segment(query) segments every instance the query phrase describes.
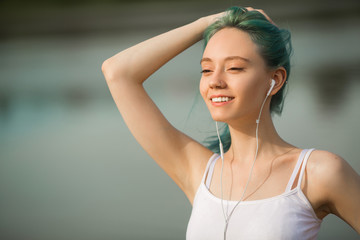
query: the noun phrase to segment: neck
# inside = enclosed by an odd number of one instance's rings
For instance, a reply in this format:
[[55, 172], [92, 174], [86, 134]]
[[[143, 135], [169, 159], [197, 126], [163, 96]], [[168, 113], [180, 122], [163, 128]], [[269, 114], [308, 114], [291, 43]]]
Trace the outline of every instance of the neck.
[[[253, 162], [257, 145], [256, 140], [256, 118], [252, 118], [254, 119], [244, 120], [235, 124], [229, 124], [229, 128], [231, 136], [231, 146], [227, 154], [235, 161], [245, 163], [251, 163]], [[259, 145], [257, 159], [259, 159], [263, 156], [267, 156], [272, 155], [279, 150], [278, 148], [290, 147], [291, 146], [281, 139], [276, 130], [273, 123], [269, 110], [262, 113], [258, 129], [258, 143]]]

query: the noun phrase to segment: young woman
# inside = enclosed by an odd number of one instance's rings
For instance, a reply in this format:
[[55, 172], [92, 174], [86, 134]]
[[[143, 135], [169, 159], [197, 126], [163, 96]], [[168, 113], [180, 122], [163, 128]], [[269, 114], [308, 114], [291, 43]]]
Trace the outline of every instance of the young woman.
[[[130, 130], [140, 144], [150, 155], [179, 186], [193, 205], [192, 213], [188, 226], [187, 239], [277, 239], [315, 239], [319, 230], [322, 219], [330, 213], [337, 215], [360, 233], [360, 177], [342, 158], [330, 152], [311, 149], [300, 149], [284, 141], [278, 134], [272, 122], [271, 113], [281, 113], [284, 93], [290, 71], [289, 57], [291, 52], [290, 32], [277, 27], [262, 10], [233, 7], [226, 12], [201, 18], [196, 21], [143, 42], [121, 52], [110, 58], [103, 63], [102, 69], [115, 102]], [[143, 83], [149, 76], [171, 59], [204, 37], [205, 49], [201, 60], [202, 72], [200, 83], [200, 91], [214, 121], [227, 123], [227, 129], [215, 144], [211, 144], [210, 149], [197, 142], [176, 129], [168, 122], [144, 90]], [[220, 154], [214, 153], [214, 145]]]

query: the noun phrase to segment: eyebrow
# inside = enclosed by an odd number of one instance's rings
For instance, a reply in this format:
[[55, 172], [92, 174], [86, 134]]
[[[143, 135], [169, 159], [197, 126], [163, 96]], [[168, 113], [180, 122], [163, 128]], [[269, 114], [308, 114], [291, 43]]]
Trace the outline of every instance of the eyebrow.
[[[227, 56], [224, 60], [224, 61], [237, 60], [241, 60], [249, 63], [252, 62], [248, 59], [243, 57], [237, 56], [230, 56], [228, 58]], [[212, 62], [214, 61], [210, 58], [202, 58], [200, 62], [200, 64], [203, 62]]]

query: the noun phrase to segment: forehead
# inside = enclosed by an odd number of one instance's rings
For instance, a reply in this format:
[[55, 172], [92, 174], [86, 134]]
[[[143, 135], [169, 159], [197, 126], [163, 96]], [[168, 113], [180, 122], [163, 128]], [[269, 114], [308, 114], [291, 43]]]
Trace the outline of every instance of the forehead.
[[216, 60], [221, 60], [226, 58], [229, 56], [238, 56], [249, 59], [251, 62], [255, 62], [262, 61], [262, 59], [258, 52], [258, 48], [254, 42], [250, 38], [249, 34], [241, 30], [234, 28], [224, 28], [215, 33], [213, 37], [209, 41], [204, 51], [203, 58], [210, 58]]

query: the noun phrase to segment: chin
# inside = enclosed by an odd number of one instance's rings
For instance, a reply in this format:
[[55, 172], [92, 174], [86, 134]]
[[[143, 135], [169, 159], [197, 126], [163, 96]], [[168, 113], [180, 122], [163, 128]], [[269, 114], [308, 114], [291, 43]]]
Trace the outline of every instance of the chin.
[[254, 123], [256, 119], [256, 116], [249, 115], [242, 112], [221, 111], [211, 111], [210, 113], [213, 120], [219, 122], [221, 122], [229, 124], [234, 123], [238, 123], [242, 121], [248, 121], [249, 119], [253, 119]]
[[217, 107], [215, 107], [211, 105], [207, 105], [208, 109], [209, 112], [213, 120], [215, 121], [227, 123], [231, 121], [235, 121], [240, 118], [244, 113], [241, 109], [235, 108], [231, 106]]
[[218, 112], [219, 113], [211, 113], [211, 116], [214, 121], [221, 122], [225, 122], [225, 123], [229, 120], [229, 116], [226, 116], [226, 114], [222, 114]]

